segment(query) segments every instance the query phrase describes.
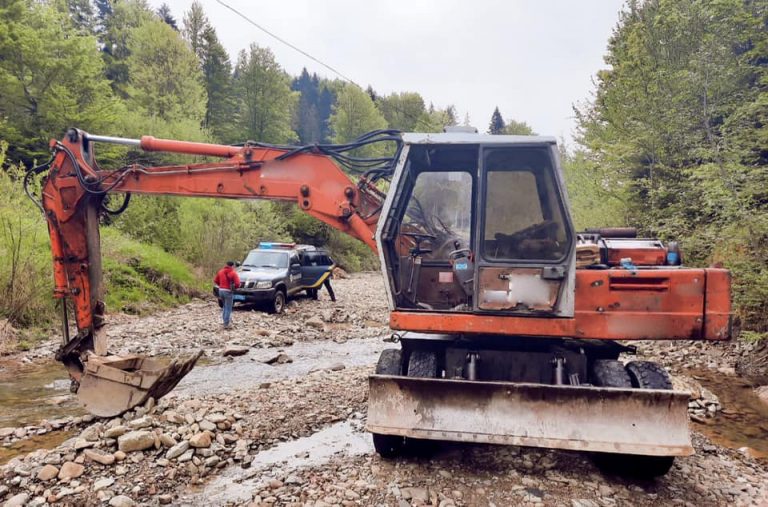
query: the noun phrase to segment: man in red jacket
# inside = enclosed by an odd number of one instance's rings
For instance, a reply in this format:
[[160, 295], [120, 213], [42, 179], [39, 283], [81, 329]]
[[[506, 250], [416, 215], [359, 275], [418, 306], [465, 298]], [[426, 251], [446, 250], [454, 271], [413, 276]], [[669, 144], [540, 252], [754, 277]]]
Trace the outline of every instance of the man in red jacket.
[[232, 261], [228, 261], [225, 267], [218, 271], [213, 281], [218, 288], [218, 297], [223, 301], [222, 314], [224, 329], [230, 329], [231, 315], [233, 306], [234, 290], [240, 285], [240, 280], [238, 275], [234, 268], [235, 263]]

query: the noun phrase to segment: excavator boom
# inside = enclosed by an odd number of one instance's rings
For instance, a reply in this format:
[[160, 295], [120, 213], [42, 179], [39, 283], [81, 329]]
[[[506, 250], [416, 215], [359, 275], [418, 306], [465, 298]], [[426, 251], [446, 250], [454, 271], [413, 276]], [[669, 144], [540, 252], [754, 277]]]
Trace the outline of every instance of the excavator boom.
[[[144, 194], [245, 199], [269, 199], [296, 203], [303, 211], [375, 248], [374, 233], [383, 196], [374, 183], [380, 171], [386, 171], [386, 157], [367, 165], [371, 179], [362, 175], [356, 184], [332, 161], [358, 145], [299, 148], [251, 144], [232, 146], [156, 139], [150, 136], [134, 139], [90, 135], [72, 128], [63, 140], [50, 142], [54, 155], [43, 186], [41, 203], [49, 228], [54, 265], [55, 297], [61, 300], [64, 339], [56, 356], [68, 369], [81, 403], [92, 413], [102, 416], [117, 415], [153, 397], [157, 399], [168, 392], [192, 369], [200, 354], [184, 359], [175, 359], [166, 364], [138, 356], [109, 356], [104, 329], [105, 318], [99, 233], [99, 222], [105, 196], [114, 193], [126, 194], [126, 205], [131, 194]], [[146, 167], [136, 164], [109, 171], [100, 169], [94, 158], [94, 143], [124, 144], [143, 150], [220, 158], [216, 161], [191, 164]], [[386, 130], [360, 141], [360, 145], [397, 140]], [[69, 327], [70, 313], [74, 313], [74, 331]]]

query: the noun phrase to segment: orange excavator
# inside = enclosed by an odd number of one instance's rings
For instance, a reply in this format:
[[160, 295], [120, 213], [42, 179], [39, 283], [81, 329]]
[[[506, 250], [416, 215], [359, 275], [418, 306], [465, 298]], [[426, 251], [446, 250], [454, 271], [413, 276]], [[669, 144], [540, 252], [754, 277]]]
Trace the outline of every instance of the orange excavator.
[[[619, 355], [634, 353], [628, 340], [727, 340], [731, 336], [730, 275], [726, 269], [683, 267], [678, 245], [639, 237], [633, 229], [598, 229], [577, 234], [572, 224], [555, 139], [547, 137], [481, 135], [461, 129], [436, 134], [375, 131], [345, 145], [281, 146], [250, 142], [235, 146], [158, 139], [147, 136], [137, 139], [97, 136], [72, 128], [63, 139], [51, 141], [52, 162], [29, 172], [25, 182], [45, 172], [39, 203], [48, 223], [54, 264], [55, 295], [61, 302], [64, 340], [56, 356], [67, 368], [81, 404], [98, 416], [114, 416], [170, 391], [194, 365], [200, 355], [168, 363], [151, 357], [110, 355], [106, 338], [99, 230], [100, 216], [124, 210], [132, 193], [238, 199], [271, 199], [296, 203], [301, 210], [365, 243], [380, 256], [394, 339], [401, 347], [384, 350], [370, 379], [367, 425], [379, 454], [393, 457], [420, 440], [447, 440], [568, 449], [623, 456], [624, 461], [655, 476], [667, 472], [674, 457], [692, 454], [687, 415], [688, 393], [673, 390], [669, 374], [659, 365], [646, 361], [619, 361]], [[95, 160], [95, 145], [114, 142], [145, 151], [200, 156], [200, 163], [156, 166], [132, 164], [116, 169], [102, 169]], [[116, 211], [106, 207], [112, 193], [126, 196]]]

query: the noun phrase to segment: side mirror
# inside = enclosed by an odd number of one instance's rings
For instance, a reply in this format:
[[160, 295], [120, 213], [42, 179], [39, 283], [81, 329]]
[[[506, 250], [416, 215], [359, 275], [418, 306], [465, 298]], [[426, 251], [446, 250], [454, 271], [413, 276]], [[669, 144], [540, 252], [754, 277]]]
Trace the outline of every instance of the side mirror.
[[241, 265], [241, 263], [239, 262], [235, 262], [235, 267], [240, 267]]
[[292, 263], [290, 266], [291, 272], [299, 272], [301, 269], [301, 264], [297, 263]]

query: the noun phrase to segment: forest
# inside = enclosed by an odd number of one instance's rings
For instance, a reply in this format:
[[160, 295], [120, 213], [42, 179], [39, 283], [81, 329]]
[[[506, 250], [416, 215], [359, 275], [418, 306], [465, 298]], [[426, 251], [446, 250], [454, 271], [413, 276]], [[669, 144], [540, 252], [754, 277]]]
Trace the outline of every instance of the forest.
[[[31, 338], [46, 331], [56, 316], [51, 292], [50, 253], [45, 222], [19, 185], [25, 170], [49, 159], [48, 142], [73, 126], [96, 133], [133, 138], [147, 133], [158, 137], [228, 143], [252, 140], [275, 143], [345, 142], [376, 128], [437, 132], [459, 122], [456, 106], [436, 107], [414, 90], [382, 95], [374, 89], [304, 71], [298, 76], [288, 75], [269, 48], [252, 44], [231, 61], [201, 5], [196, 2], [177, 20], [166, 5], [154, 12], [144, 0], [0, 0], [0, 253], [0, 315]], [[577, 124], [574, 144], [560, 148], [576, 226], [634, 225], [644, 234], [681, 242], [687, 265], [721, 264], [734, 272], [734, 296], [744, 338], [757, 340], [768, 333], [768, 48], [768, 2], [764, 0], [650, 0], [628, 2], [606, 47], [604, 69], [597, 71], [593, 94], [574, 106]], [[173, 305], [208, 290], [210, 274], [225, 260], [239, 257], [260, 240], [293, 240], [327, 246], [346, 270], [376, 269], [378, 261], [363, 246], [287, 205], [277, 203], [138, 197], [121, 217], [109, 220], [103, 229], [108, 308], [135, 314]], [[177, 159], [101, 146], [98, 156], [103, 165], [116, 167], [127, 162], [167, 163]], [[477, 125], [491, 134], [533, 134], [533, 130], [522, 118], [505, 118], [497, 107], [487, 125]]]

